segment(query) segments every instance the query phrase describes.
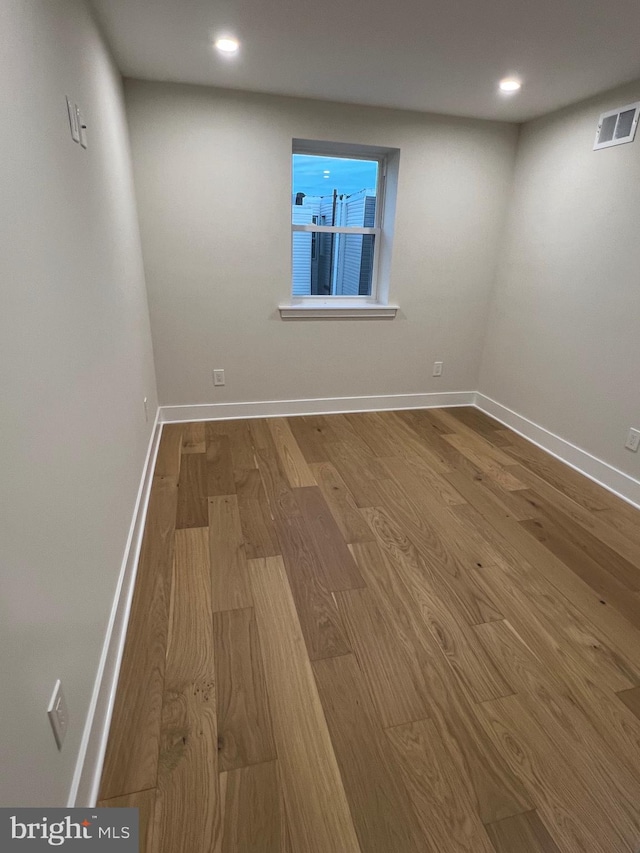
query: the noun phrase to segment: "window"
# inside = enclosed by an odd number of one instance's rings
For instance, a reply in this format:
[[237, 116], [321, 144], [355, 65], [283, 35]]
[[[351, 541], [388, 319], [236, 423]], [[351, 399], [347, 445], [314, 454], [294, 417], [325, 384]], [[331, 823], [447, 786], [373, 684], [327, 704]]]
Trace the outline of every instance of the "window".
[[388, 264], [381, 264], [381, 258], [390, 254], [390, 229], [383, 228], [384, 217], [391, 209], [387, 202], [387, 179], [390, 160], [397, 171], [398, 150], [358, 146], [294, 140], [292, 158], [292, 300], [290, 305], [281, 306], [281, 316], [395, 316], [396, 307], [387, 305], [388, 281], [381, 282], [381, 275], [388, 271]]

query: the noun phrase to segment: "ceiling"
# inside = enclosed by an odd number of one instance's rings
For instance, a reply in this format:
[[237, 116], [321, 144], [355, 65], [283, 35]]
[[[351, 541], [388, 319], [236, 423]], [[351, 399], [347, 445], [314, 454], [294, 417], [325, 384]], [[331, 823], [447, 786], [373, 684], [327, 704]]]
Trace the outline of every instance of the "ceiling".
[[[473, 117], [524, 121], [640, 76], [640, 2], [636, 0], [322, 0], [314, 3], [309, 0], [91, 0], [124, 76], [192, 83]], [[234, 57], [220, 56], [212, 47], [212, 37], [227, 31], [241, 39], [241, 51]], [[522, 77], [522, 91], [509, 97], [498, 93], [497, 80], [510, 74]]]

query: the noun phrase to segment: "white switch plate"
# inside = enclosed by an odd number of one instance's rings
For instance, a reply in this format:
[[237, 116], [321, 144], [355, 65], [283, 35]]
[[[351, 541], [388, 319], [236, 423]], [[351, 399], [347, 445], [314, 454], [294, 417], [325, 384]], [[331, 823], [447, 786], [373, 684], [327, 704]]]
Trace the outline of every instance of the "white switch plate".
[[213, 376], [214, 386], [224, 386], [225, 382], [224, 369], [214, 369]]
[[433, 367], [433, 374], [431, 374], [435, 377], [441, 376], [443, 371], [443, 362], [441, 361], [435, 361]]
[[640, 445], [640, 430], [630, 428], [625, 446], [628, 449], [634, 452], [637, 452]]
[[144, 396], [143, 402], [145, 417], [145, 421], [148, 422], [148, 398]]
[[80, 142], [80, 133], [77, 108], [75, 104], [67, 97], [66, 100], [72, 139], [77, 143]]
[[68, 711], [65, 698], [62, 689], [61, 681], [57, 679], [47, 711], [57, 745], [59, 750], [61, 749], [66, 733], [68, 725]]

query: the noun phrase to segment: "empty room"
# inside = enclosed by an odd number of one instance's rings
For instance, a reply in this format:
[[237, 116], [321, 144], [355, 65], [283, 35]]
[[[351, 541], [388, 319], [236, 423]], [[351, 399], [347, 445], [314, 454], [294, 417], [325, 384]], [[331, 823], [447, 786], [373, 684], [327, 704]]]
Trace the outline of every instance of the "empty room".
[[100, 843], [106, 849], [152, 853], [638, 853], [640, 849], [640, 387], [640, 5], [624, 0], [338, 2], [219, 0], [0, 0], [2, 375], [2, 508], [0, 592], [0, 850]]

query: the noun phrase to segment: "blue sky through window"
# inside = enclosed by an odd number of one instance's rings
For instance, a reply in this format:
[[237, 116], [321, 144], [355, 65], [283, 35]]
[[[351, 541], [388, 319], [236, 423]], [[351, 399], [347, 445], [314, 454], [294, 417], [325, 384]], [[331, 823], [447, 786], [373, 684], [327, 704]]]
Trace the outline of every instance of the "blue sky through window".
[[375, 189], [377, 185], [377, 175], [378, 163], [373, 161], [301, 154], [293, 154], [293, 193], [303, 192], [307, 195], [330, 195], [335, 188], [339, 194], [349, 195], [365, 188]]

